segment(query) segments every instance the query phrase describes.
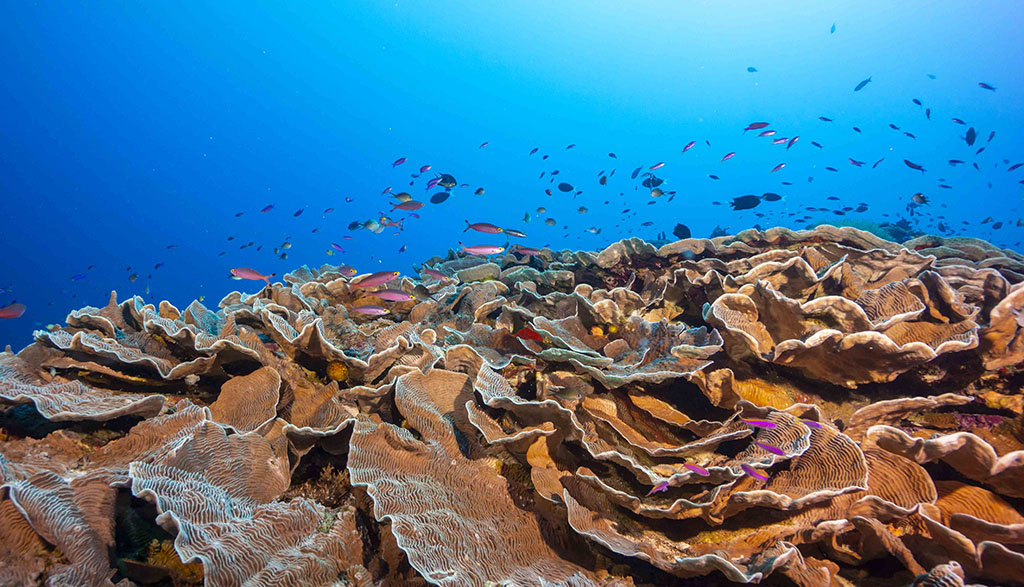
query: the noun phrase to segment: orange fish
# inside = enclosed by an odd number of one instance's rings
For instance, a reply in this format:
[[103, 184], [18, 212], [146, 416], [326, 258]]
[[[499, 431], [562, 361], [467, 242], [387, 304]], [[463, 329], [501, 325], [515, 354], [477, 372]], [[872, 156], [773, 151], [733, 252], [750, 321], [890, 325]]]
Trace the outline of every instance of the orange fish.
[[543, 342], [543, 337], [538, 333], [534, 330], [528, 327], [524, 327], [518, 331], [514, 335], [515, 337], [528, 340], [532, 340], [538, 342]]

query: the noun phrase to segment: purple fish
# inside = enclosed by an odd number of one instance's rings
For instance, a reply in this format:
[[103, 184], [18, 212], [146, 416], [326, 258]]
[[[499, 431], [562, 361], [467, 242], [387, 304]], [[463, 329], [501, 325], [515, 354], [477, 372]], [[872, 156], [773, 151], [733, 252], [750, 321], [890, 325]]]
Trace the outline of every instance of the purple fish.
[[753, 444], [767, 451], [780, 456], [785, 456], [784, 451], [774, 446], [761, 443], [755, 441]]
[[921, 166], [915, 163], [905, 159], [904, 161], [905, 165], [912, 169], [921, 171], [923, 175], [924, 174], [926, 170]]
[[408, 160], [406, 157], [402, 157], [397, 159], [392, 163], [392, 167], [395, 167], [404, 163]]
[[407, 302], [412, 300], [415, 298], [410, 294], [402, 290], [394, 289], [386, 289], [382, 290], [367, 292], [372, 295], [388, 301], [397, 302]]
[[432, 166], [428, 164], [428, 165], [422, 165], [419, 171], [421, 174], [426, 172], [430, 170]]
[[466, 220], [467, 227], [464, 232], [468, 231], [471, 229], [479, 232], [493, 234], [503, 233], [503, 229], [495, 225], [487, 223], [470, 223]]
[[821, 430], [822, 426], [819, 422], [807, 419], [799, 418], [797, 420], [811, 428], [816, 428]]
[[433, 188], [437, 185], [441, 178], [437, 177], [438, 178], [432, 178], [432, 179], [428, 181], [426, 190], [429, 190]]
[[682, 150], [682, 153], [684, 153], [691, 149], [695, 146], [696, 142], [697, 141], [690, 141], [687, 145], [686, 144]]
[[728, 153], [722, 157], [721, 161], [726, 161], [734, 157], [736, 153], [735, 152], [732, 152]]
[[753, 427], [766, 428], [773, 428], [777, 425], [769, 421], [759, 420], [751, 420], [740, 418], [740, 420], [749, 425]]
[[460, 240], [459, 244], [462, 252], [474, 255], [489, 255], [501, 253], [505, 250], [505, 246], [491, 245], [477, 245], [466, 247]]
[[657, 492], [666, 492], [668, 487], [668, 481], [663, 481], [654, 486], [648, 493], [647, 496], [650, 496]]
[[400, 276], [400, 272], [394, 271], [385, 271], [370, 274], [364, 277], [357, 282], [351, 285], [351, 289], [358, 289], [372, 287], [387, 283], [395, 279]]
[[339, 245], [335, 243], [331, 243], [330, 246], [335, 250], [343, 254], [345, 253], [345, 250]]
[[699, 475], [707, 477], [710, 473], [702, 467], [692, 464], [685, 463], [683, 466]]
[[352, 310], [357, 313], [373, 316], [380, 316], [390, 313], [387, 309], [380, 306], [372, 305], [365, 305], [361, 306], [355, 307]]
[[778, 145], [787, 143], [790, 139], [786, 138], [777, 138], [779, 139], [775, 139], [770, 143], [773, 145]]
[[797, 142], [800, 136], [796, 136], [789, 140], [789, 141], [786, 147], [787, 150]]
[[979, 82], [978, 85], [980, 87], [987, 90], [994, 91], [996, 90], [996, 88], [984, 82]]
[[261, 208], [261, 213], [264, 213], [268, 212], [274, 208], [274, 206], [273, 204], [265, 206], [262, 210]]
[[777, 165], [769, 172], [775, 172], [785, 167], [786, 165], [785, 163], [781, 163]]
[[770, 478], [766, 476], [758, 472], [758, 471], [746, 464], [742, 464], [741, 467], [745, 473], [751, 477], [759, 479], [763, 481], [766, 481]]
[[442, 282], [447, 282], [452, 280], [449, 277], [442, 273], [438, 271], [433, 269], [426, 268], [421, 272], [432, 278]]

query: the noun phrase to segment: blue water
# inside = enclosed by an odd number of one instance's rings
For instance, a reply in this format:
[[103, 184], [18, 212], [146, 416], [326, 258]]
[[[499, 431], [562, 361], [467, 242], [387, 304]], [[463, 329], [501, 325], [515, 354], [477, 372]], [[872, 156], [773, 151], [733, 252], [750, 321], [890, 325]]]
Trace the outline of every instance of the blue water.
[[[595, 249], [628, 235], [653, 239], [682, 222], [700, 237], [719, 226], [733, 233], [754, 226], [808, 226], [819, 222], [911, 220], [921, 231], [976, 236], [1019, 250], [1023, 169], [1006, 170], [1024, 159], [1024, 45], [1019, 32], [1024, 2], [678, 2], [379, 2], [346, 0], [287, 9], [250, 3], [8, 3], [0, 43], [0, 191], [0, 290], [0, 307], [16, 300], [29, 306], [23, 318], [0, 321], [0, 343], [20, 348], [31, 341], [31, 331], [60, 321], [75, 307], [105, 304], [110, 291], [183, 305], [202, 295], [211, 308], [231, 290], [256, 291], [262, 283], [229, 280], [229, 268], [249, 267], [278, 276], [303, 264], [349, 263], [361, 271], [396, 269], [411, 275], [413, 265], [465, 242], [504, 244], [499, 236], [462, 232], [465, 220], [495, 223], [529, 233], [522, 245]], [[349, 222], [375, 218], [391, 208], [386, 186], [428, 201], [425, 179], [449, 172], [462, 184], [445, 203], [390, 217], [406, 218], [403, 231], [348, 231]], [[655, 199], [629, 173], [659, 163], [668, 195]], [[736, 196], [777, 192], [785, 199], [735, 213], [726, 203]], [[932, 200], [910, 217], [906, 206], [916, 191]], [[761, 139], [746, 124], [765, 121], [779, 134]], [[840, 217], [830, 211], [862, 203], [870, 209]], [[801, 138], [789, 151], [769, 141], [796, 135]], [[583, 191], [577, 197], [554, 188], [562, 180]], [[433, 169], [409, 187], [410, 175], [428, 163]], [[980, 135], [972, 148], [962, 138], [969, 125]], [[924, 175], [903, 165], [904, 158], [926, 167]], [[286, 261], [272, 250], [290, 240]], [[347, 253], [326, 255], [332, 241]], [[617, 172], [603, 187], [597, 174]]]

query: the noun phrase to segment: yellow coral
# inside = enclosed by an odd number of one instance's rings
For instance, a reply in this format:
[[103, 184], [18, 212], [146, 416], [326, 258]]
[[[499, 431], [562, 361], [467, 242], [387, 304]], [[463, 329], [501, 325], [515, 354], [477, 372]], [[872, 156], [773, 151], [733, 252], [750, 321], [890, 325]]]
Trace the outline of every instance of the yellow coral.
[[168, 570], [172, 577], [175, 585], [203, 585], [203, 568], [201, 563], [183, 563], [174, 548], [172, 540], [159, 541], [155, 539], [149, 545], [146, 562], [151, 565], [162, 567]]
[[348, 379], [349, 373], [347, 366], [342, 362], [336, 361], [328, 362], [327, 373], [328, 378], [334, 381], [343, 382]]

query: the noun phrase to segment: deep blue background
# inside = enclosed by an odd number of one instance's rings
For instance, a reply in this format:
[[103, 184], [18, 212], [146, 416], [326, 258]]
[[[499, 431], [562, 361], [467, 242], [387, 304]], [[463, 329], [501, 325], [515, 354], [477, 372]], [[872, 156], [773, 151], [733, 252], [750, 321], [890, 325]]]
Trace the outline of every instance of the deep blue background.
[[[0, 245], [0, 307], [17, 299], [29, 306], [24, 318], [0, 321], [0, 341], [19, 348], [31, 341], [31, 332], [84, 305], [103, 305], [112, 288], [123, 298], [150, 290], [147, 301], [169, 300], [181, 307], [202, 294], [210, 307], [233, 288], [255, 290], [259, 283], [229, 281], [228, 269], [245, 265], [279, 275], [302, 264], [349, 263], [361, 270], [403, 270], [466, 239], [468, 244], [504, 242], [492, 235], [461, 234], [464, 219], [507, 225], [528, 232], [527, 246], [598, 248], [627, 234], [651, 239], [682, 221], [704, 237], [718, 224], [735, 232], [754, 225], [794, 224], [789, 212], [869, 203], [870, 211], [841, 218], [828, 212], [809, 212], [813, 222], [859, 218], [879, 222], [899, 219], [912, 193], [923, 192], [933, 200], [925, 209], [962, 233], [1017, 248], [1024, 168], [1007, 174], [1007, 166], [1024, 160], [1022, 4], [1018, 1], [682, 2], [381, 2], [348, 0], [293, 8], [250, 2], [9, 3], [0, 40]], [[382, 190], [389, 185], [425, 200], [424, 181], [409, 189], [409, 175], [425, 163], [468, 184], [440, 206], [427, 204], [400, 234], [347, 231], [348, 222], [375, 217], [391, 207]], [[628, 173], [660, 161], [668, 162], [658, 173], [677, 197], [653, 200]], [[786, 198], [741, 214], [711, 203], [767, 190]], [[801, 136], [790, 152], [742, 128], [763, 119], [782, 136]], [[556, 169], [583, 194], [546, 196], [550, 172]], [[967, 147], [951, 117], [960, 117], [979, 130], [978, 145]], [[294, 244], [286, 261], [272, 253], [289, 236]], [[598, 172], [619, 169], [607, 186], [597, 185]], [[979, 222], [989, 215], [1008, 224], [997, 231]], [[331, 241], [346, 247], [346, 255], [325, 255]], [[925, 175], [903, 166], [904, 157], [927, 167]], [[887, 127], [890, 122], [916, 135], [913, 140]], [[873, 82], [856, 94], [853, 86], [870, 75]], [[920, 229], [933, 231], [936, 218], [924, 218]], [[930, 122], [912, 98], [932, 109]], [[851, 167], [846, 158], [868, 161], [864, 168]], [[700, 142], [691, 152], [679, 154], [689, 140]], [[977, 87], [982, 80], [999, 88], [994, 93]], [[264, 250], [238, 250], [252, 240]], [[954, 170], [947, 159], [969, 161]]]

